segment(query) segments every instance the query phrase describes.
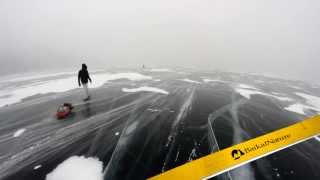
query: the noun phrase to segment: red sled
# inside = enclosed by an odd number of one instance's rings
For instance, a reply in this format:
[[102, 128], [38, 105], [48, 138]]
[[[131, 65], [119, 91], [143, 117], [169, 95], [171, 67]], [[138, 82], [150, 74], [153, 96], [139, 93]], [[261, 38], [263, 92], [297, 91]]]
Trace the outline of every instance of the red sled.
[[71, 103], [64, 103], [63, 105], [59, 106], [59, 107], [56, 114], [57, 119], [63, 119], [69, 116], [70, 115], [73, 108], [73, 107]]

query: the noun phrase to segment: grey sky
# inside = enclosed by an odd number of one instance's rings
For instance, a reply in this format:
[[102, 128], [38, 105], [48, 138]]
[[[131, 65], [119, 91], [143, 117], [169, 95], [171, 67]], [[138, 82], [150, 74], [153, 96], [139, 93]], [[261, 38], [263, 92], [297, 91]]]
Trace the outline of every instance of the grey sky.
[[282, 76], [286, 78], [294, 78], [320, 82], [317, 72], [320, 66], [320, 0], [186, 0], [79, 0], [0, 0], [0, 72], [5, 73], [26, 70], [77, 66], [85, 60], [92, 67], [128, 66], [135, 67], [142, 65], [167, 67], [176, 66], [181, 66], [209, 68], [233, 71], [269, 73]]

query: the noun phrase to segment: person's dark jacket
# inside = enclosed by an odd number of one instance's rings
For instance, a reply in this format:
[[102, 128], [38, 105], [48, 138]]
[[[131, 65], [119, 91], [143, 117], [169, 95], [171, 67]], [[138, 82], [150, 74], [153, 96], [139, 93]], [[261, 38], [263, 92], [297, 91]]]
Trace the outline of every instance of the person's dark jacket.
[[92, 81], [86, 68], [83, 68], [79, 71], [78, 76], [78, 80], [79, 86], [81, 85], [80, 82], [83, 84], [87, 84], [89, 79], [90, 83]]

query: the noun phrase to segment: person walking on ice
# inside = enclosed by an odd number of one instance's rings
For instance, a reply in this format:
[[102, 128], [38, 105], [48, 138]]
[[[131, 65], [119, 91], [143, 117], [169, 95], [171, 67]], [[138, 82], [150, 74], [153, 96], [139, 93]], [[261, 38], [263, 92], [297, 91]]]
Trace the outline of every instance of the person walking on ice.
[[80, 88], [82, 83], [83, 88], [85, 92], [86, 98], [83, 100], [86, 101], [90, 99], [90, 96], [88, 88], [88, 80], [89, 80], [91, 84], [92, 82], [92, 81], [89, 75], [89, 72], [88, 72], [86, 64], [82, 64], [82, 69], [79, 71], [78, 76], [78, 83]]

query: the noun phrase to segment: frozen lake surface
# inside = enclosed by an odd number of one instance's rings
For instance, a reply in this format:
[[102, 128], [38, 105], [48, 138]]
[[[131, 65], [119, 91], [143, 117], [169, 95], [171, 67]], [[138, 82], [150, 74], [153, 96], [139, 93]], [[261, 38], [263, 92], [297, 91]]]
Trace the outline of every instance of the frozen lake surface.
[[[0, 180], [43, 180], [86, 179], [97, 180], [120, 179], [145, 179], [211, 153], [295, 123], [307, 117], [320, 113], [320, 87], [301, 82], [284, 80], [255, 75], [217, 72], [177, 71], [170, 69], [150, 69], [152, 70], [115, 72], [99, 71], [92, 73], [93, 84], [89, 84], [92, 100], [83, 103], [83, 90], [78, 87], [76, 74], [71, 72], [47, 74], [0, 79]], [[268, 156], [214, 178], [219, 179], [267, 180], [274, 179], [320, 179], [320, 146], [319, 137], [310, 140]], [[58, 106], [65, 102], [73, 103], [75, 107], [72, 115], [65, 120], [57, 120], [54, 115]]]

